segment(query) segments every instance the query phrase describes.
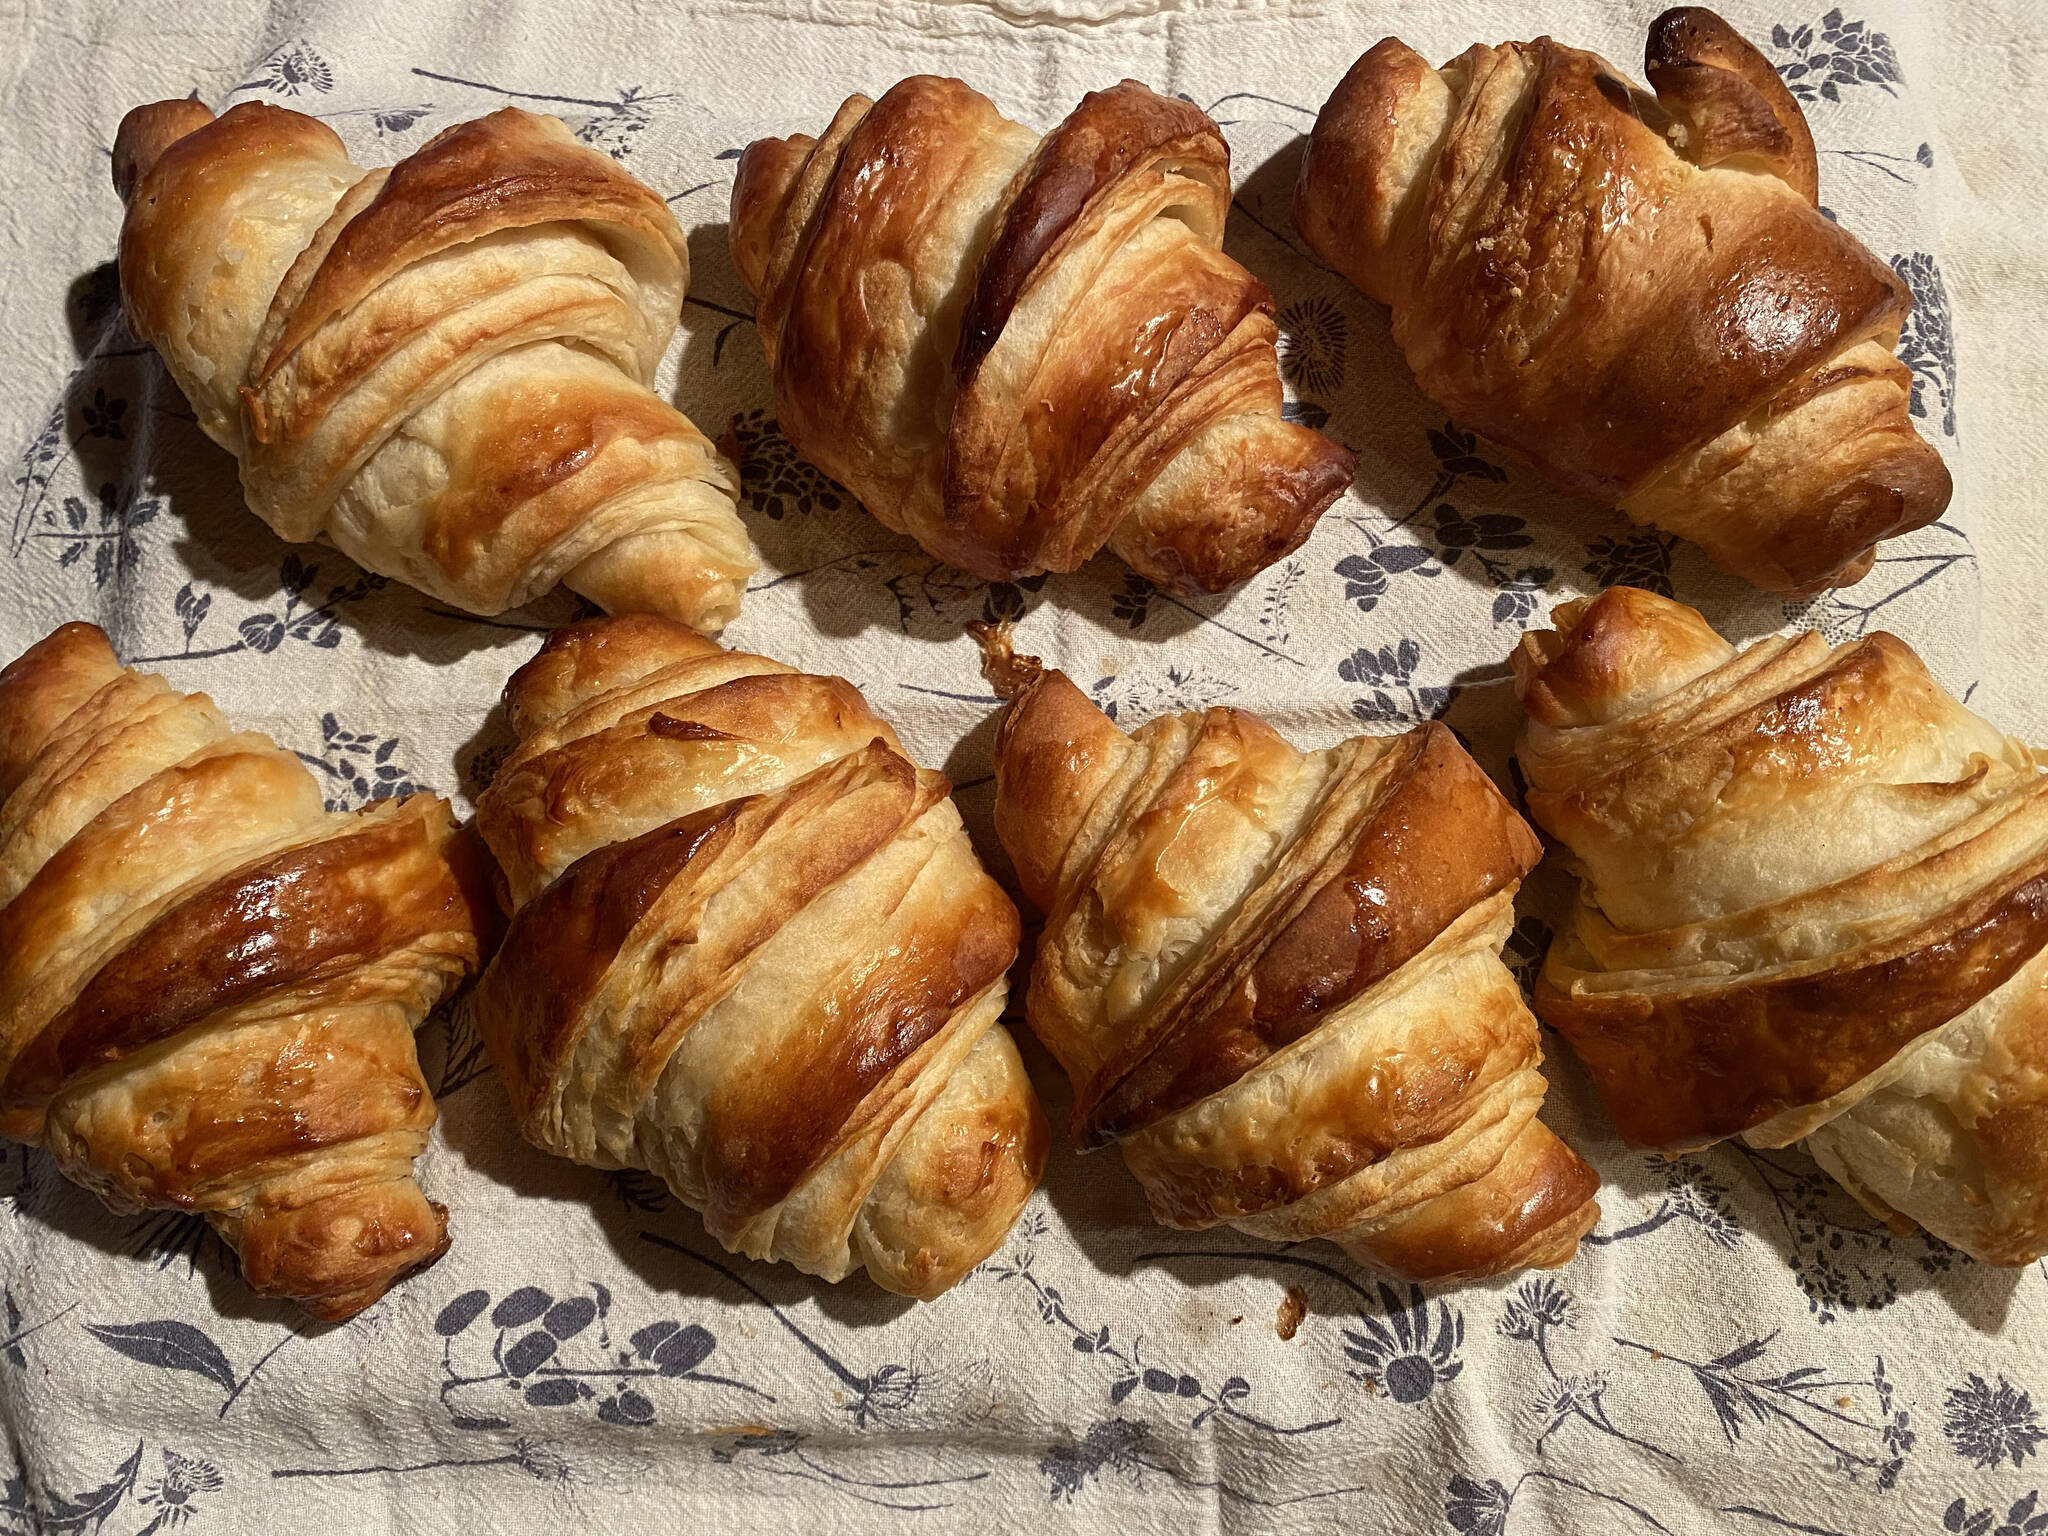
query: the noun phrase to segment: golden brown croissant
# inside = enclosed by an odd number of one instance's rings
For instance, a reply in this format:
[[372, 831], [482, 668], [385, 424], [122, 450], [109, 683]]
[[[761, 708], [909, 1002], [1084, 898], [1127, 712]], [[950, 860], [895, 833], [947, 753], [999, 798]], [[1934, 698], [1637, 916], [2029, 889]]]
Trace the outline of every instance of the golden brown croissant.
[[1231, 195], [1227, 148], [1216, 125], [1193, 105], [1129, 81], [1092, 95], [1044, 138], [1002, 117], [987, 99], [956, 79], [906, 78], [877, 101], [850, 96], [821, 138], [761, 139], [745, 151], [733, 191], [730, 236], [737, 271], [754, 294], [782, 432], [889, 527], [912, 535], [933, 555], [994, 581], [1075, 568], [1106, 545], [1151, 581], [1180, 590], [1220, 591], [1299, 546], [1352, 477], [1353, 456], [1309, 428], [1283, 420], [1271, 295], [1220, 248]]
[[217, 119], [196, 101], [165, 101], [131, 111], [117, 136], [113, 177], [129, 206], [121, 242], [121, 282], [130, 328], [157, 348], [208, 435], [239, 458], [248, 505], [287, 541], [327, 540], [359, 563], [475, 613], [499, 613], [563, 584], [610, 610], [661, 612], [714, 631], [733, 618], [754, 557], [734, 510], [737, 476], [699, 431], [650, 390], [689, 282], [687, 246], [664, 200], [550, 118], [507, 109], [445, 131], [395, 167], [364, 173], [324, 123], [265, 103], [242, 103]]
[[1862, 578], [1877, 541], [1935, 521], [1950, 499], [1949, 473], [1909, 422], [1911, 373], [1894, 355], [1911, 292], [1885, 264], [1816, 208], [1816, 152], [1799, 106], [1762, 55], [1710, 10], [1667, 11], [1650, 29], [1646, 68], [1655, 96], [1634, 87], [1597, 56], [1542, 39], [1472, 49], [1439, 71], [1396, 39], [1385, 39], [1357, 61], [1320, 113], [1300, 174], [1293, 216], [1307, 244], [1393, 312], [1394, 335], [1428, 396], [1558, 485], [1697, 543], [1720, 565], [1770, 590], [1809, 591]]
[[1156, 718], [1128, 737], [1062, 674], [1010, 653], [1006, 635], [984, 631], [989, 680], [1011, 700], [996, 740], [996, 826], [1027, 896], [1046, 916], [1026, 1016], [1075, 1083], [1074, 1131], [1089, 1144], [1116, 1138], [1162, 1224], [1195, 1228], [1226, 1222], [1270, 1240], [1328, 1237], [1360, 1261], [1420, 1281], [1563, 1263], [1597, 1219], [1597, 1175], [1536, 1117], [1545, 1094], [1537, 1026], [1499, 952], [1513, 924], [1513, 893], [1540, 855], [1537, 840], [1442, 724], [1300, 754], [1257, 717], [1229, 709]]
[[1882, 632], [1832, 648], [1815, 633], [1762, 639], [1737, 652], [1688, 607], [1640, 590], [1618, 588], [1558, 607], [1552, 629], [1527, 633], [1513, 659], [1528, 718], [1519, 749], [1532, 816], [1565, 845], [1585, 885], [1573, 922], [1554, 944], [1535, 996], [1538, 1012], [1574, 1044], [1630, 1142], [1666, 1149], [1695, 1148], [1735, 1134], [1766, 1148], [1798, 1140], [1875, 1215], [1919, 1225], [1986, 1262], [2020, 1265], [2048, 1251], [2048, 782], [2031, 753], [1953, 700], [1903, 642]]
[[1001, 1242], [1038, 1181], [1048, 1141], [1041, 1111], [1001, 1017], [1020, 931], [1014, 906], [977, 862], [943, 776], [914, 766], [851, 684], [721, 648], [678, 624], [644, 615], [561, 628], [507, 684], [506, 705], [520, 743], [479, 801], [478, 827], [498, 860], [515, 914], [506, 942], [475, 993], [475, 1018], [507, 1085], [524, 1135], [542, 1148], [598, 1167], [641, 1167], [658, 1174], [728, 1250], [781, 1260], [836, 1281], [861, 1264], [885, 1289], [928, 1299], [951, 1286]]
[[417, 1065], [412, 1029], [479, 962], [478, 907], [450, 849], [455, 829], [447, 803], [429, 794], [331, 813], [307, 767], [260, 733], [231, 733], [210, 699], [120, 667], [102, 630], [68, 623], [0, 672], [0, 1132], [47, 1147], [61, 1170], [115, 1208], [201, 1211], [240, 1257], [244, 1278], [258, 1293], [292, 1298], [319, 1319], [348, 1318], [446, 1249], [446, 1208], [425, 1199], [412, 1171], [437, 1112]]

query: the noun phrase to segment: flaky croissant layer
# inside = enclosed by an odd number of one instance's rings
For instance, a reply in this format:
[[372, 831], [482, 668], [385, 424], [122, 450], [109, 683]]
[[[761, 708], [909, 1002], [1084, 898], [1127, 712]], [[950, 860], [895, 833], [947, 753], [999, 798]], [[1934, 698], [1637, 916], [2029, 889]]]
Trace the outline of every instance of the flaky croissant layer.
[[232, 734], [210, 700], [120, 666], [100, 629], [70, 623], [0, 672], [0, 1132], [48, 1148], [62, 1172], [116, 1208], [200, 1211], [239, 1255], [245, 1280], [260, 1293], [291, 1298], [321, 1319], [347, 1318], [446, 1249], [446, 1209], [427, 1200], [412, 1173], [436, 1113], [415, 1056], [412, 1029], [479, 962], [478, 909], [447, 803], [425, 794], [348, 813], [329, 812], [307, 767], [259, 733]]
[[1360, 1261], [1413, 1279], [1447, 1279], [1564, 1262], [1597, 1219], [1597, 1175], [1536, 1118], [1546, 1090], [1537, 1027], [1499, 953], [1513, 924], [1513, 892], [1540, 855], [1535, 838], [1442, 725], [1300, 754], [1257, 717], [1225, 708], [1152, 720], [1128, 736], [1063, 675], [1011, 653], [1006, 633], [985, 634], [989, 680], [1011, 700], [996, 739], [997, 830], [1045, 924], [1026, 1009], [1029, 1021], [1075, 1082], [1075, 1134], [1092, 1143], [1117, 1138], [1159, 1221], [1184, 1228], [1229, 1223], [1275, 1241], [1327, 1236]]
[[2021, 1265], [2048, 1251], [2048, 779], [2032, 753], [1956, 702], [1901, 640], [1880, 632], [1833, 647], [1812, 633], [1764, 638], [1738, 652], [1688, 607], [1648, 592], [1621, 587], [1558, 607], [1549, 630], [1529, 632], [1513, 659], [1528, 719], [1519, 748], [1532, 816], [1564, 844], [1583, 882], [1582, 901], [1545, 962], [1535, 1005], [1586, 1061], [1621, 1130], [1635, 1144], [1690, 1149], [1736, 1134], [1764, 1147], [1800, 1140], [1873, 1213], [1909, 1228], [1915, 1223], [1986, 1262]]
[[241, 103], [217, 119], [196, 101], [170, 101], [129, 112], [116, 141], [113, 176], [129, 208], [121, 240], [121, 282], [130, 328], [156, 348], [210, 437], [237, 456], [249, 506], [286, 540], [326, 539], [361, 564], [475, 613], [499, 613], [563, 583], [609, 610], [662, 612], [714, 632], [734, 616], [754, 558], [733, 507], [738, 477], [707, 439], [650, 388], [688, 285], [687, 245], [664, 200], [552, 119], [509, 108], [444, 131], [396, 166], [364, 173], [324, 123], [265, 103]]
[[1912, 297], [1899, 276], [1817, 208], [1816, 150], [1798, 104], [1761, 54], [1714, 13], [1696, 7], [1667, 11], [1650, 29], [1645, 61], [1654, 96], [1620, 77], [1598, 56], [1545, 39], [1473, 48], [1438, 70], [1393, 37], [1362, 55], [1321, 110], [1301, 169], [1293, 217], [1310, 247], [1393, 311], [1394, 333], [1426, 394], [1562, 488], [1698, 543], [1714, 561], [1767, 589], [1806, 592], [1861, 579], [1877, 542], [1936, 520], [1950, 500], [1950, 475], [1910, 421], [1911, 375], [1894, 353]]
[[1128, 81], [1090, 96], [1043, 138], [1001, 116], [990, 101], [958, 80], [916, 75], [875, 99], [850, 96], [820, 138], [761, 139], [744, 152], [733, 191], [730, 236], [736, 269], [757, 299], [757, 325], [773, 372], [779, 426], [803, 454], [851, 489], [874, 515], [941, 558], [993, 581], [1076, 568], [1105, 545], [1151, 581], [1180, 590], [1220, 591], [1295, 549], [1352, 478], [1352, 455], [1310, 428], [1283, 419], [1271, 295], [1220, 247], [1231, 196], [1227, 148], [1216, 125], [1191, 104]]
[[498, 861], [514, 915], [508, 939], [474, 994], [475, 1017], [509, 1090], [524, 1135], [546, 1150], [600, 1167], [642, 1167], [659, 1175], [725, 1247], [838, 1280], [862, 1265], [887, 1290], [927, 1298], [948, 1289], [1001, 1242], [1039, 1179], [1047, 1144], [1043, 1117], [1001, 1016], [1020, 929], [1014, 907], [978, 864], [942, 776], [914, 766], [851, 684], [722, 648], [674, 622], [644, 615], [559, 629], [508, 685], [505, 702], [520, 743], [478, 803], [478, 827]]

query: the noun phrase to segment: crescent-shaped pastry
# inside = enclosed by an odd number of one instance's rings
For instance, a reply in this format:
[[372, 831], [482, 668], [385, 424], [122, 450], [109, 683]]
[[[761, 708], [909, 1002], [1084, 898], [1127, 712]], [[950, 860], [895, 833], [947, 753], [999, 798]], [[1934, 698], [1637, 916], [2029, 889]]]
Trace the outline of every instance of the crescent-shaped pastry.
[[1001, 1243], [1040, 1177], [1047, 1143], [1043, 1116], [1001, 1017], [1020, 932], [1015, 908], [977, 861], [942, 775], [915, 766], [851, 684], [720, 647], [671, 620], [639, 616], [561, 628], [509, 682], [505, 702], [520, 743], [478, 802], [478, 827], [497, 859], [514, 917], [505, 943], [474, 995], [475, 1018], [505, 1081], [524, 1135], [543, 1149], [598, 1167], [641, 1167], [659, 1175], [728, 1250], [781, 1261], [836, 1281], [862, 1265], [883, 1288], [924, 1299], [946, 1290]]
[[1231, 196], [1227, 145], [1199, 108], [1130, 81], [1091, 95], [1042, 139], [958, 80], [916, 75], [874, 100], [848, 97], [821, 138], [761, 139], [745, 151], [733, 192], [730, 237], [736, 268], [754, 295], [782, 433], [891, 528], [908, 533], [934, 555], [992, 581], [1074, 569], [1105, 545], [1152, 582], [1182, 591], [1222, 591], [1295, 549], [1353, 477], [1353, 455], [1313, 430], [1284, 419], [1270, 293], [1220, 247]]
[[1194, 1229], [1226, 1222], [1273, 1241], [1328, 1237], [1359, 1261], [1414, 1280], [1441, 1280], [1565, 1262], [1597, 1219], [1597, 1175], [1536, 1117], [1546, 1092], [1537, 1027], [1499, 953], [1513, 925], [1513, 894], [1541, 852], [1534, 836], [1441, 723], [1392, 738], [1358, 736], [1321, 752], [1299, 753], [1257, 717], [1230, 708], [1156, 718], [1128, 736], [1062, 674], [1011, 654], [1006, 633], [982, 630], [986, 672], [1009, 702], [996, 741], [996, 827], [1028, 899], [1046, 915], [1026, 1016], [1075, 1083], [1074, 1132], [1087, 1145], [1117, 1139], [1159, 1222]]
[[361, 565], [477, 614], [500, 613], [563, 584], [609, 610], [660, 612], [715, 632], [734, 616], [754, 559], [734, 507], [738, 478], [708, 440], [651, 389], [688, 285], [687, 245], [663, 199], [551, 118], [509, 109], [446, 130], [396, 166], [364, 173], [325, 123], [266, 103], [241, 103], [217, 119], [196, 101], [164, 101], [130, 111], [119, 129], [112, 171], [128, 207], [119, 255], [128, 324], [158, 351], [210, 437], [238, 458], [248, 505], [286, 541], [327, 540]]
[[1393, 312], [1393, 331], [1424, 392], [1449, 412], [1566, 490], [1693, 541], [1720, 565], [1770, 590], [1806, 592], [1861, 579], [1878, 541], [1934, 522], [1950, 500], [1950, 475], [1910, 422], [1911, 372], [1894, 354], [1912, 295], [1889, 267], [1816, 207], [1816, 149], [1797, 103], [1759, 52], [1710, 10], [1669, 10], [1649, 30], [1646, 93], [1597, 56], [1545, 39], [1473, 48], [1439, 70], [1392, 37], [1360, 57], [1321, 111], [1302, 166], [1293, 217], [1310, 247]]
[[232, 733], [210, 699], [120, 666], [102, 630], [68, 623], [0, 672], [0, 1133], [47, 1148], [61, 1171], [115, 1208], [202, 1212], [239, 1257], [245, 1281], [260, 1294], [292, 1298], [318, 1319], [346, 1319], [446, 1250], [446, 1209], [423, 1195], [412, 1170], [437, 1113], [416, 1060], [413, 1029], [479, 962], [478, 911], [447, 803], [429, 794], [378, 802], [356, 813], [329, 812], [306, 765], [259, 733]]
[[1635, 1145], [1687, 1150], [1738, 1134], [1764, 1148], [1799, 1141], [1872, 1212], [1909, 1229], [1914, 1222], [1986, 1262], [2020, 1265], [2048, 1252], [2048, 778], [2030, 752], [1945, 693], [1909, 646], [1885, 632], [1831, 647], [1816, 633], [1765, 638], [1737, 651], [1689, 607], [1641, 590], [1618, 588], [1555, 609], [1551, 629], [1528, 632], [1512, 658], [1528, 718], [1518, 750], [1533, 818], [1563, 843], [1584, 883], [1581, 903], [1546, 959], [1535, 1006], [1587, 1063], [1621, 1131]]

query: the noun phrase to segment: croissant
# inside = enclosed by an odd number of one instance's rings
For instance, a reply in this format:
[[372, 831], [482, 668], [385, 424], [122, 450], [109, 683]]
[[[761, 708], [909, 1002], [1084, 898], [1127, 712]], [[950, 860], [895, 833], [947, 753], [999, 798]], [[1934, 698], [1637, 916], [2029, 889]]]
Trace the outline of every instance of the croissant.
[[686, 242], [664, 200], [551, 118], [509, 109], [446, 130], [396, 166], [366, 173], [350, 162], [337, 135], [318, 120], [262, 103], [241, 103], [217, 119], [197, 101], [165, 101], [129, 112], [115, 141], [113, 179], [128, 205], [120, 246], [121, 287], [130, 328], [157, 349], [209, 436], [239, 459], [248, 506], [287, 541], [327, 540], [360, 564], [476, 614], [499, 613], [563, 584], [609, 610], [656, 611], [714, 631], [733, 618], [754, 559], [734, 507], [738, 479], [705, 437], [650, 389], [689, 283]]
[[1293, 218], [1310, 247], [1393, 313], [1393, 332], [1426, 395], [1560, 487], [1695, 542], [1717, 563], [1766, 589], [1801, 592], [1857, 581], [1869, 570], [1877, 541], [1934, 522], [1950, 499], [1949, 472], [1909, 422], [1911, 372], [1894, 354], [1912, 296], [1894, 272], [1818, 209], [1816, 150], [1798, 104], [1760, 53], [1710, 10], [1669, 10], [1650, 27], [1645, 65], [1655, 96], [1634, 87], [1597, 56], [1541, 39], [1472, 49], [1439, 71], [1392, 37], [1360, 57], [1321, 111], [1300, 172]]
[[1581, 904], [1546, 958], [1535, 1006], [1585, 1060], [1622, 1133], [1635, 1145], [1687, 1150], [1735, 1135], [1764, 1148], [1798, 1141], [1871, 1212], [1906, 1231], [1916, 1224], [1987, 1263], [2022, 1265], [2048, 1251], [2048, 781], [2033, 754], [1952, 699], [1904, 642], [1882, 632], [1832, 647], [1814, 633], [1766, 638], [1736, 651], [1691, 608], [1647, 592], [1620, 587], [1558, 607], [1550, 629], [1526, 634], [1512, 660], [1528, 719], [1518, 748], [1532, 816], [1564, 845], [1584, 883]]
[[1540, 857], [1535, 837], [1441, 723], [1392, 738], [1355, 737], [1322, 752], [1299, 753], [1256, 716], [1224, 708], [1154, 719], [1128, 736], [1063, 674], [1011, 653], [1006, 633], [982, 629], [986, 673], [1009, 702], [995, 743], [996, 830], [1045, 926], [1026, 1003], [1029, 1022], [1074, 1081], [1073, 1131], [1085, 1145], [1117, 1138], [1160, 1223], [1194, 1229], [1226, 1222], [1271, 1241], [1328, 1237], [1360, 1262], [1421, 1281], [1564, 1263], [1597, 1219], [1597, 1175], [1536, 1117], [1545, 1094], [1537, 1026], [1501, 956], [1519, 883]]
[[506, 706], [519, 743], [478, 803], [478, 829], [497, 858], [513, 917], [506, 942], [474, 993], [474, 1017], [507, 1086], [524, 1135], [541, 1148], [597, 1167], [641, 1167], [659, 1176], [729, 1251], [783, 1261], [836, 1282], [861, 1264], [884, 1289], [926, 1299], [946, 1290], [1001, 1243], [1038, 1181], [1048, 1142], [1043, 1115], [1001, 1017], [1020, 932], [1015, 908], [977, 861], [943, 776], [915, 766], [851, 684], [732, 651], [655, 615], [560, 628], [506, 686]]
[[989, 100], [957, 80], [917, 75], [874, 100], [850, 96], [821, 138], [760, 139], [740, 157], [729, 237], [736, 269], [754, 295], [782, 433], [893, 530], [907, 532], [935, 556], [992, 581], [1074, 569], [1106, 545], [1148, 580], [1183, 591], [1220, 591], [1294, 550], [1353, 477], [1353, 455], [1309, 428], [1284, 420], [1269, 291], [1220, 249], [1231, 195], [1227, 144], [1200, 109], [1130, 81], [1091, 95], [1043, 139], [1000, 115]]
[[415, 1058], [413, 1027], [479, 963], [478, 918], [447, 803], [428, 794], [378, 802], [354, 814], [327, 811], [308, 768], [261, 733], [232, 733], [206, 695], [181, 693], [156, 676], [122, 669], [101, 629], [72, 622], [0, 671], [0, 1133], [47, 1148], [60, 1170], [114, 1208], [200, 1211], [239, 1257], [244, 1278], [258, 1294], [291, 1298], [319, 1319], [348, 1318], [446, 1250], [446, 1208], [425, 1199], [412, 1170], [437, 1114]]

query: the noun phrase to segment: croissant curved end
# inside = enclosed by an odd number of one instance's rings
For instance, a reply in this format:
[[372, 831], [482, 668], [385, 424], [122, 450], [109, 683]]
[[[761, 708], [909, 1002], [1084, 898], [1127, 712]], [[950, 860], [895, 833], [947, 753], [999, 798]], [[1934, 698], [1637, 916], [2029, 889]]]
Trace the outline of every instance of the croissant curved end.
[[173, 99], [144, 105], [127, 112], [118, 128], [112, 156], [112, 178], [115, 189], [125, 204], [131, 199], [137, 185], [172, 144], [214, 121], [216, 115], [199, 100]]
[[749, 144], [739, 157], [730, 204], [728, 243], [735, 270], [750, 293], [760, 296], [767, 285], [775, 234], [815, 140], [799, 134], [788, 138], [765, 138]]
[[1557, 729], [1606, 723], [1651, 697], [1724, 663], [1735, 651], [1696, 610], [1653, 592], [1631, 587], [1612, 587], [1594, 597], [1574, 599], [1558, 606], [1551, 614], [1552, 629], [1526, 631], [1510, 658], [1519, 697], [1532, 723]]
[[1811, 204], [1818, 198], [1817, 152], [1803, 111], [1768, 60], [1725, 19], [1705, 7], [1677, 7], [1662, 13], [1650, 27], [1645, 47], [1645, 72], [1661, 104], [1685, 124], [1687, 142], [1679, 147], [1698, 166], [1749, 161], [1785, 180]]
[[1356, 61], [1324, 105], [1308, 137], [1292, 201], [1292, 222], [1310, 246], [1378, 302], [1392, 304], [1400, 301], [1407, 276], [1393, 256], [1404, 216], [1427, 183], [1426, 170], [1449, 107], [1450, 89], [1423, 56], [1396, 37], [1385, 37]]

